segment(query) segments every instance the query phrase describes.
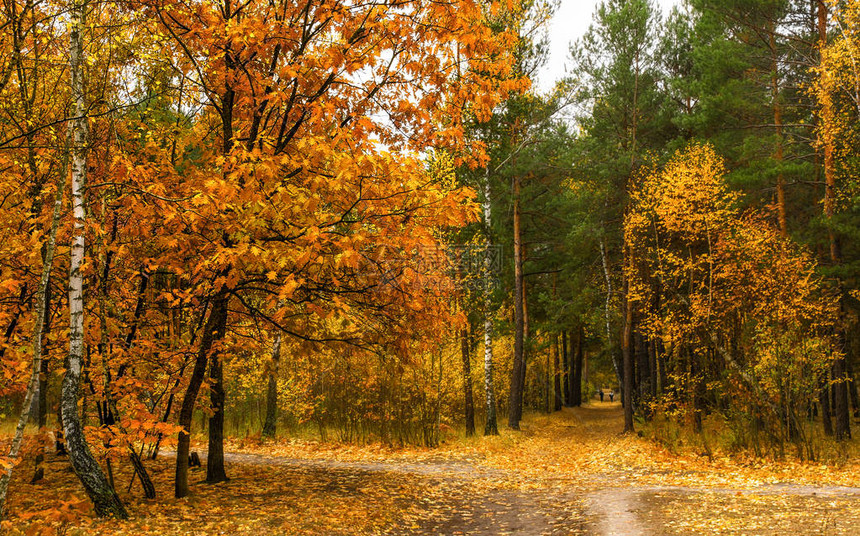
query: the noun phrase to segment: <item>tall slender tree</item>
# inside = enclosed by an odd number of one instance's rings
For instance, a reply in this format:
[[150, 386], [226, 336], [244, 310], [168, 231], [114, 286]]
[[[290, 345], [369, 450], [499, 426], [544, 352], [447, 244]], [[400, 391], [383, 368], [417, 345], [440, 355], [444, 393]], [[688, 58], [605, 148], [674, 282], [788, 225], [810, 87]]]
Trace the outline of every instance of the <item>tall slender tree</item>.
[[83, 364], [84, 340], [84, 300], [82, 268], [85, 254], [84, 241], [87, 217], [84, 196], [87, 172], [88, 112], [84, 88], [84, 66], [87, 62], [84, 44], [88, 3], [84, 1], [76, 1], [72, 6], [70, 20], [70, 61], [69, 68], [73, 101], [72, 118], [70, 122], [71, 136], [71, 194], [74, 223], [71, 246], [69, 285], [69, 313], [70, 317], [69, 350], [62, 386], [61, 406], [64, 435], [72, 466], [94, 505], [96, 513], [101, 516], [111, 515], [125, 519], [128, 515], [122, 503], [93, 456], [85, 438], [78, 407], [79, 393]]
[[273, 439], [276, 435], [278, 412], [278, 382], [281, 351], [282, 334], [278, 332], [275, 336], [272, 346], [270, 361], [267, 372], [266, 416], [262, 431], [262, 435]]
[[622, 398], [625, 408], [625, 429], [632, 429], [633, 418], [632, 383], [635, 362], [629, 342], [636, 329], [632, 323], [635, 319], [623, 275], [630, 251], [625, 247], [620, 225], [628, 205], [628, 191], [634, 174], [642, 161], [642, 155], [649, 150], [659, 150], [676, 136], [676, 127], [669, 121], [664, 112], [667, 96], [659, 90], [660, 72], [656, 54], [657, 32], [660, 22], [659, 12], [652, 0], [606, 0], [597, 6], [593, 23], [583, 38], [571, 47], [576, 72], [580, 75], [582, 84], [579, 98], [587, 113], [581, 118], [586, 134], [581, 141], [586, 158], [577, 164], [585, 176], [603, 193], [601, 258], [606, 286], [605, 308], [606, 342], [622, 391]]

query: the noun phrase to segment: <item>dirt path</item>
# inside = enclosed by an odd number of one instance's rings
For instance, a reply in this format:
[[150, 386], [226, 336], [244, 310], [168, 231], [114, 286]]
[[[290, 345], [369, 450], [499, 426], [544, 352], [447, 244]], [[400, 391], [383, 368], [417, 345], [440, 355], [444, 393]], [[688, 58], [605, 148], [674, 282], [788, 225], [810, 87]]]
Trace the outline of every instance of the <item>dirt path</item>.
[[[291, 457], [244, 453], [229, 453], [225, 454], [225, 461], [235, 463], [257, 465], [273, 465], [296, 466], [321, 469], [334, 469], [348, 471], [381, 472], [391, 472], [421, 476], [441, 478], [459, 478], [463, 479], [490, 478], [503, 475], [505, 473], [495, 469], [462, 462], [445, 460], [424, 462], [348, 461]], [[174, 451], [169, 455], [175, 455]]]
[[609, 536], [637, 536], [655, 533], [644, 525], [637, 514], [639, 506], [638, 492], [634, 489], [599, 490], [590, 494], [587, 501], [588, 506], [589, 526], [593, 533]]
[[[319, 479], [329, 479], [328, 487], [350, 487], [357, 490], [372, 475], [390, 478], [391, 483], [399, 482], [402, 477], [417, 478], [430, 487], [430, 493], [419, 499], [423, 511], [419, 519], [384, 531], [388, 535], [520, 535], [528, 536], [586, 534], [584, 507], [580, 495], [572, 493], [555, 494], [543, 489], [517, 490], [500, 485], [511, 477], [507, 471], [460, 461], [442, 460], [416, 462], [346, 461], [229, 452], [224, 455], [228, 465], [236, 464], [259, 467], [284, 467], [318, 474]], [[175, 452], [165, 451], [164, 456], [175, 456]], [[205, 467], [205, 451], [200, 453]]]
[[[15, 535], [64, 533], [73, 536], [207, 536], [218, 533], [233, 536], [373, 536], [621, 535], [625, 536], [750, 535], [860, 535], [860, 489], [855, 488], [860, 468], [856, 463], [837, 466], [786, 463], [782, 464], [671, 454], [654, 443], [630, 435], [622, 436], [618, 404], [598, 404], [545, 415], [528, 414], [519, 433], [503, 430], [501, 436], [455, 440], [437, 449], [392, 449], [377, 445], [363, 447], [295, 441], [270, 442], [228, 441], [227, 470], [231, 480], [213, 485], [204, 483], [205, 468], [191, 471], [191, 496], [177, 501], [172, 495], [174, 464], [169, 454], [146, 462], [158, 493], [155, 500], [145, 499], [134, 481], [131, 465], [117, 462], [114, 469], [118, 490], [133, 517], [123, 522], [96, 519], [81, 486], [64, 457], [49, 456], [45, 480], [31, 484], [32, 465], [16, 469], [8, 504], [10, 514], [0, 531]], [[46, 533], [46, 511], [54, 517]]]
[[[618, 438], [620, 417], [617, 405], [606, 404], [565, 411], [551, 429], [534, 424], [524, 430], [522, 443], [504, 447], [515, 452], [515, 460], [486, 453], [473, 459], [440, 456], [429, 459], [399, 458], [395, 460], [351, 461], [242, 453], [227, 453], [227, 463], [253, 466], [297, 468], [321, 474], [335, 482], [358, 481], [370, 474], [395, 481], [407, 476], [426, 486], [425, 496], [417, 500], [418, 517], [385, 530], [385, 534], [555, 535], [584, 534], [628, 536], [690, 534], [860, 534], [860, 488], [802, 485], [790, 483], [763, 483], [745, 487], [660, 484], [667, 477], [646, 463], [631, 462]], [[686, 469], [677, 474], [695, 481], [696, 472]], [[567, 465], [559, 466], [557, 459], [568, 457]], [[529, 471], [534, 466], [544, 470]]]
[[[606, 463], [602, 471], [588, 475], [590, 483], [598, 489], [586, 492], [586, 527], [589, 534], [612, 535], [735, 534], [775, 535], [790, 534], [860, 534], [860, 511], [857, 507], [860, 497], [860, 488], [834, 485], [813, 485], [784, 482], [769, 483], [763, 482], [740, 486], [715, 486], [710, 483], [714, 470], [705, 468], [663, 471], [637, 460], [633, 463], [610, 446], [618, 440], [621, 419], [620, 408], [603, 405], [567, 410], [569, 419], [577, 424], [571, 428], [568, 440], [579, 439], [586, 451], [608, 450]], [[692, 485], [660, 484], [667, 476], [669, 480], [693, 481]], [[705, 482], [695, 485], [699, 472]]]

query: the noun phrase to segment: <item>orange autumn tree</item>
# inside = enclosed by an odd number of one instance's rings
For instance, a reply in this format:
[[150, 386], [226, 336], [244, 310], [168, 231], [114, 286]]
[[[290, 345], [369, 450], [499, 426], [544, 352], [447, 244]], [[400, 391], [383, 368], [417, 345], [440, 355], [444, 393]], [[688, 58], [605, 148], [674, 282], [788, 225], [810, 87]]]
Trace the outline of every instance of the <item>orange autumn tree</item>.
[[809, 254], [783, 237], [759, 214], [739, 210], [737, 196], [727, 188], [724, 163], [709, 145], [692, 145], [676, 154], [663, 168], [653, 166], [643, 174], [632, 192], [632, 207], [625, 219], [625, 239], [632, 256], [625, 272], [645, 336], [663, 342], [663, 407], [678, 409], [698, 429], [705, 412], [719, 411], [744, 435], [761, 433], [778, 442], [788, 440], [811, 449], [805, 414], [818, 389], [818, 380], [832, 356], [831, 340], [835, 304], [814, 273], [815, 263]]
[[[465, 223], [473, 213], [468, 190], [440, 188], [425, 171], [419, 151], [438, 146], [463, 154], [463, 116], [467, 111], [485, 117], [505, 92], [521, 83], [505, 81], [510, 68], [509, 36], [487, 29], [478, 3], [383, 2], [368, 4], [308, 2], [142, 2], [159, 42], [153, 64], [168, 58], [166, 85], [194, 111], [190, 117], [193, 153], [176, 160], [173, 142], [152, 138], [152, 156], [127, 162], [129, 180], [151, 179], [140, 184], [148, 210], [139, 210], [135, 226], [158, 230], [148, 263], [182, 278], [186, 301], [207, 306], [189, 384], [181, 404], [180, 423], [187, 430], [207, 366], [210, 371], [213, 415], [210, 426], [209, 482], [225, 479], [222, 454], [224, 405], [220, 342], [239, 318], [254, 318], [305, 344], [347, 344], [367, 351], [375, 347], [380, 331], [361, 328], [366, 321], [412, 338], [416, 330], [444, 323], [444, 316], [434, 315], [407, 265], [418, 250], [439, 244], [434, 229]], [[188, 434], [180, 434], [176, 494], [186, 494]], [[333, 318], [360, 319], [343, 324]]]
[[[64, 64], [53, 61], [60, 52], [68, 49], [67, 36], [58, 27], [58, 17], [53, 5], [36, 0], [5, 2], [0, 10], [0, 110], [3, 118], [0, 122], [0, 229], [0, 303], [4, 304], [0, 319], [0, 396], [22, 401], [16, 409], [17, 425], [10, 447], [0, 454], [0, 521], [4, 516], [6, 492], [13, 468], [19, 460], [28, 418], [42, 428], [46, 422], [46, 378], [50, 367], [49, 350], [57, 336], [52, 334], [52, 280], [57, 277], [54, 268], [68, 167], [66, 134], [62, 124], [69, 97], [65, 87], [58, 88], [50, 81], [62, 75]], [[44, 455], [38, 452], [33, 481], [42, 479]]]
[[[432, 353], [459, 319], [450, 307], [450, 291], [427, 284], [437, 278], [413, 262], [425, 252], [441, 249], [444, 230], [473, 220], [472, 191], [440, 180], [424, 166], [428, 150], [441, 149], [472, 164], [481, 160], [481, 150], [465, 141], [462, 124], [467, 114], [485, 118], [506, 92], [524, 86], [510, 71], [512, 36], [487, 28], [482, 3], [385, 2], [366, 4], [315, 2], [142, 2], [76, 3], [89, 22], [81, 29], [76, 77], [80, 114], [53, 107], [59, 125], [71, 115], [82, 139], [75, 143], [76, 169], [86, 171], [86, 189], [77, 178], [75, 244], [86, 243], [75, 258], [76, 287], [90, 290], [75, 306], [83, 326], [75, 331], [76, 361], [86, 355], [80, 387], [87, 397], [68, 397], [67, 412], [80, 408], [86, 444], [111, 478], [111, 462], [130, 456], [148, 497], [153, 494], [140, 453], [156, 453], [177, 420], [187, 433], [200, 391], [208, 387], [211, 409], [208, 481], [223, 480], [224, 365], [252, 353], [266, 352], [282, 336], [285, 348], [312, 358], [333, 359], [348, 351], [352, 359], [408, 360]], [[37, 235], [24, 233], [27, 205], [19, 203], [27, 147], [10, 159], [22, 173], [2, 177], [19, 211], [4, 213], [19, 229], [4, 260], [16, 266], [5, 287], [10, 301], [23, 293], [26, 276], [35, 284]], [[186, 495], [188, 433], [179, 434], [176, 494]], [[19, 321], [10, 376], [20, 377], [24, 364], [26, 334]], [[56, 148], [46, 162], [62, 162], [57, 129], [40, 131]], [[54, 63], [63, 66], [65, 49], [54, 47]], [[72, 221], [67, 216], [60, 243], [67, 243]], [[65, 351], [59, 343], [51, 348], [60, 360]], [[46, 10], [62, 7], [44, 1]]]
[[[275, 400], [289, 427], [311, 423], [325, 439], [333, 435], [341, 440], [364, 441], [372, 438], [386, 442], [438, 444], [440, 424], [455, 424], [449, 420], [456, 390], [450, 386], [462, 381], [451, 361], [454, 353], [451, 343], [463, 320], [450, 309], [455, 302], [457, 265], [441, 239], [447, 229], [439, 226], [434, 231], [438, 240], [412, 249], [413, 259], [406, 260], [393, 244], [376, 261], [385, 266], [389, 278], [378, 289], [386, 293], [393, 290], [397, 293], [385, 298], [374, 290], [374, 301], [388, 304], [386, 314], [363, 314], [350, 308], [324, 312], [325, 320], [316, 329], [318, 333], [336, 334], [344, 340], [324, 344], [285, 336], [278, 343], [278, 332], [274, 329], [267, 335], [259, 332], [259, 323], [247, 322], [244, 336], [236, 324], [228, 335], [230, 350], [225, 351], [227, 405], [237, 422], [248, 422], [242, 417], [256, 414], [261, 395], [261, 384], [278, 391]], [[453, 191], [457, 189], [451, 158], [442, 153], [433, 156], [427, 170], [429, 178], [440, 188]], [[269, 418], [271, 396], [267, 395], [266, 423]]]
[[22, 363], [27, 361], [28, 340], [32, 333], [32, 298], [36, 292], [42, 260], [42, 244], [48, 233], [57, 185], [63, 179], [64, 143], [66, 132], [62, 123], [69, 98], [67, 87], [54, 87], [47, 81], [61, 75], [62, 67], [51, 60], [68, 47], [67, 37], [54, 27], [56, 14], [41, 2], [27, 1], [5, 3], [0, 16], [4, 22], [0, 35], [0, 109], [4, 118], [0, 122], [0, 247], [0, 300], [4, 305], [0, 315], [0, 397], [25, 389], [26, 376], [21, 375]]
[[[443, 230], [473, 220], [472, 192], [438, 180], [423, 164], [429, 149], [443, 149], [472, 164], [481, 160], [481, 150], [466, 143], [462, 127], [465, 115], [486, 118], [501, 97], [524, 83], [510, 74], [512, 37], [485, 25], [485, 5], [473, 2], [290, 3], [286, 2], [174, 2], [74, 3], [77, 18], [73, 61], [75, 112], [56, 106], [57, 123], [75, 130], [74, 219], [66, 217], [63, 241], [74, 223], [74, 286], [73, 372], [63, 401], [77, 453], [91, 449], [111, 479], [113, 461], [130, 455], [147, 497], [155, 494], [141, 460], [141, 442], [156, 453], [178, 411], [180, 426], [176, 494], [187, 494], [187, 452], [191, 419], [204, 383], [210, 390], [209, 482], [227, 477], [223, 466], [224, 362], [271, 346], [253, 337], [289, 338], [284, 348], [328, 359], [348, 350], [357, 359], [388, 355], [399, 361], [436, 351], [447, 330], [458, 325], [448, 291], [427, 285], [435, 277], [413, 263], [423, 252], [441, 249]], [[26, 277], [33, 279], [37, 235], [19, 231], [28, 216], [25, 210], [5, 214], [17, 224], [19, 240], [6, 256], [20, 273], [8, 272], [9, 298], [26, 294]], [[26, 338], [19, 321], [11, 376], [21, 376]], [[12, 202], [26, 177], [7, 175]], [[26, 148], [9, 160], [24, 171]], [[53, 63], [63, 65], [65, 50], [51, 50]], [[57, 129], [40, 131], [57, 148]], [[39, 4], [52, 12], [62, 7], [46, 1]], [[79, 388], [89, 394], [82, 406]]]

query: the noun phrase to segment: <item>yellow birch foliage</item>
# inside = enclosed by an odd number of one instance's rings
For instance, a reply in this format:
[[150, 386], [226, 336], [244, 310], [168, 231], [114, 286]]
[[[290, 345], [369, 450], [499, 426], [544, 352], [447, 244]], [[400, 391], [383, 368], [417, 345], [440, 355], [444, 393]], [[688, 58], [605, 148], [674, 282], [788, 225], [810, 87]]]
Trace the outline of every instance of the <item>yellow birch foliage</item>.
[[[722, 160], [709, 145], [694, 144], [679, 152], [663, 168], [653, 165], [644, 171], [632, 192], [632, 206], [625, 219], [625, 237], [633, 257], [626, 270], [632, 296], [642, 317], [641, 331], [665, 344], [670, 375], [692, 383], [721, 382], [726, 386], [725, 399], [736, 411], [746, 405], [755, 407], [782, 407], [801, 412], [817, 388], [817, 379], [832, 353], [830, 337], [836, 306], [816, 275], [813, 256], [783, 237], [759, 214], [739, 210], [737, 195], [730, 191], [725, 181], [726, 170]], [[689, 358], [698, 363], [691, 368]]]

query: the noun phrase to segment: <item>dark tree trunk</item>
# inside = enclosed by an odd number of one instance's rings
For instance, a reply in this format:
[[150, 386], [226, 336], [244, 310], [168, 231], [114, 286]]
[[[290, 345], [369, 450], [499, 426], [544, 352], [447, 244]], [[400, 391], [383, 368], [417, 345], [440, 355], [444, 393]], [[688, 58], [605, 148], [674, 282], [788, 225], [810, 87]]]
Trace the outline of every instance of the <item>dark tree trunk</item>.
[[[526, 390], [527, 368], [527, 363], [531, 341], [530, 339], [527, 285], [523, 278], [523, 346], [522, 359], [520, 363], [520, 375], [519, 373], [520, 383], [519, 390], [522, 401], [520, 405], [520, 419], [522, 418], [522, 414]], [[520, 250], [521, 260], [521, 267], [525, 260], [524, 251], [521, 246]]]
[[[188, 360], [186, 359], [177, 375], [173, 388], [171, 390], [162, 418], [162, 422], [168, 422], [176, 398], [175, 393], [180, 384], [188, 364]], [[205, 302], [198, 321], [196, 329], [192, 332], [189, 346], [193, 346], [197, 336], [203, 326], [209, 306], [209, 301]], [[163, 438], [163, 434], [159, 432], [155, 442], [151, 449], [151, 451], [148, 455], [152, 461], [156, 459], [159, 451], [161, 442]], [[179, 328], [175, 332], [179, 335]]]
[[635, 342], [637, 362], [638, 378], [639, 379], [638, 392], [639, 401], [638, 406], [643, 414], [647, 413], [651, 400], [650, 396], [651, 390], [651, 378], [650, 363], [648, 345], [644, 337], [640, 334], [635, 334]]
[[[51, 331], [51, 327], [50, 323], [51, 317], [50, 313], [51, 293], [50, 276], [47, 285], [45, 288], [45, 313], [43, 317], [43, 329], [44, 339], [41, 349], [42, 354], [41, 358], [37, 391], [37, 395], [35, 399], [35, 413], [33, 416], [33, 420], [38, 427], [40, 431], [44, 431], [47, 423], [47, 398], [49, 367], [48, 358], [48, 335]], [[31, 484], [41, 481], [44, 477], [44, 464], [45, 454], [43, 449], [36, 456], [34, 462], [34, 473], [31, 480]]]
[[562, 337], [561, 353], [559, 350], [557, 333], [553, 335], [554, 360], [553, 375], [553, 400], [552, 407], [554, 411], [558, 411], [562, 409], [562, 386], [563, 368], [562, 361], [567, 352], [567, 342], [565, 333], [563, 330]]
[[846, 362], [844, 356], [834, 360], [833, 365], [833, 376], [835, 381], [833, 387], [835, 403], [834, 411], [835, 421], [835, 436], [837, 440], [846, 440], [851, 438], [848, 384], [848, 380], [846, 372]]
[[826, 436], [833, 436], [834, 434], [831, 412], [829, 380], [829, 375], [826, 371], [820, 381], [819, 401], [821, 406], [821, 413], [823, 426], [823, 430]]
[[[664, 387], [665, 383], [661, 376], [661, 357], [664, 352], [662, 341], [659, 336], [655, 336], [649, 340], [648, 350], [649, 352], [649, 364], [651, 388], [651, 396], [652, 400], [656, 400], [661, 391]], [[653, 291], [654, 299], [651, 305], [653, 313], [659, 314], [661, 307], [661, 289], [659, 284], [656, 280], [653, 286]], [[648, 411], [646, 411], [646, 417], [650, 416]]]
[[657, 396], [657, 387], [656, 389], [657, 376], [656, 365], [657, 367], [656, 352], [656, 341], [653, 339], [648, 339], [645, 343], [644, 351], [647, 362], [648, 377], [647, 384], [647, 390], [643, 395], [645, 401], [642, 407], [642, 413], [645, 420], [650, 420], [653, 414], [651, 402], [655, 400]]
[[588, 403], [590, 399], [591, 395], [589, 388], [590, 383], [589, 362], [588, 355], [583, 352], [582, 359], [583, 366], [583, 370], [582, 374], [583, 378], [582, 383], [584, 389], [582, 393], [582, 403]]
[[[225, 393], [223, 383], [223, 365], [217, 347], [208, 357], [211, 383], [210, 390], [210, 402], [213, 413], [209, 419], [207, 465], [207, 483], [215, 483], [227, 480], [224, 464], [223, 439]], [[222, 156], [229, 156], [234, 145], [234, 111], [236, 92], [232, 85], [233, 81], [229, 75], [225, 81], [225, 86], [220, 98], [220, 110], [222, 137]], [[224, 338], [228, 312], [228, 298], [223, 288], [214, 304], [211, 315], [217, 318], [216, 336], [211, 339], [210, 347]], [[202, 369], [199, 373], [200, 378], [194, 391], [190, 404], [187, 429], [190, 434], [190, 422], [197, 393], [204, 374], [207, 360], [205, 355], [202, 361]], [[234, 73], [237, 67], [233, 52], [228, 48], [223, 56], [227, 73]], [[186, 437], [185, 444], [186, 451], [184, 456], [177, 455], [177, 473], [181, 462], [186, 463], [186, 493], [187, 491], [187, 471], [188, 455], [187, 450], [190, 437]], [[232, 11], [229, 1], [223, 14], [226, 20], [232, 20], [239, 12]], [[240, 189], [244, 186], [244, 175], [238, 174], [238, 185]], [[181, 417], [186, 413], [187, 394], [182, 406]], [[192, 374], [192, 381], [198, 370], [196, 362]], [[179, 481], [177, 477], [177, 497], [179, 497]], [[224, 179], [230, 181], [227, 173], [223, 172]], [[225, 238], [224, 243], [230, 246], [230, 240]]]
[[465, 427], [467, 437], [475, 436], [475, 414], [472, 385], [471, 364], [471, 347], [467, 329], [461, 329], [461, 355], [463, 367]]
[[846, 360], [846, 368], [849, 381], [849, 391], [852, 411], [854, 418], [860, 418], [860, 396], [858, 396], [858, 387], [851, 359]]
[[[634, 408], [638, 408], [641, 396], [640, 392], [641, 380], [640, 358], [638, 344], [639, 336], [634, 329], [631, 336], [630, 345], [634, 367], [633, 380], [633, 402]], [[634, 316], [634, 326], [636, 321], [635, 314]]]
[[0, 359], [5, 355], [6, 346], [10, 341], [16, 329], [27, 300], [28, 288], [26, 283], [22, 285], [22, 286], [20, 291], [16, 309], [4, 333], [4, 342], [7, 344], [0, 344]]
[[[655, 347], [657, 371], [657, 393], [661, 396], [666, 393], [669, 387], [667, 369], [668, 365], [667, 354], [669, 350], [667, 350], [662, 340], [658, 339]], [[668, 348], [671, 350], [671, 346]]]
[[634, 383], [634, 369], [632, 341], [633, 327], [633, 308], [631, 303], [628, 298], [628, 293], [627, 284], [625, 280], [625, 289], [624, 304], [625, 316], [623, 324], [622, 342], [623, 372], [622, 401], [624, 408], [624, 427], [623, 431], [626, 433], [634, 431], [633, 418], [633, 401], [632, 399]]
[[768, 27], [769, 41], [769, 47], [771, 55], [771, 77], [773, 121], [777, 143], [774, 158], [777, 162], [778, 173], [776, 182], [777, 200], [777, 212], [781, 237], [787, 237], [786, 184], [784, 173], [782, 169], [784, 154], [783, 119], [780, 93], [781, 93], [779, 73], [780, 68], [779, 59], [776, 43], [776, 29], [775, 22]]
[[270, 364], [268, 372], [267, 398], [266, 401], [266, 417], [262, 432], [263, 437], [274, 438], [276, 435], [278, 402], [277, 395], [277, 382], [279, 375], [279, 366], [281, 350], [282, 334], [278, 333], [275, 338], [273, 345]]
[[654, 339], [649, 341], [648, 348], [649, 359], [650, 381], [650, 385], [651, 389], [650, 394], [652, 400], [656, 399], [658, 395], [658, 360], [657, 356], [658, 350], [658, 340]]
[[[43, 317], [43, 331], [42, 354], [37, 391], [32, 406], [30, 414], [30, 422], [36, 425], [40, 429], [46, 426], [47, 413], [46, 412], [49, 366], [48, 360], [48, 349], [47, 345], [48, 337], [51, 331], [50, 319], [51, 321], [50, 307], [52, 296], [50, 278], [45, 289], [45, 311]], [[44, 262], [44, 252], [43, 254], [43, 264]]]
[[565, 403], [565, 407], [573, 407], [577, 405], [575, 400], [576, 366], [575, 362], [576, 358], [576, 342], [573, 331], [562, 331], [566, 341], [564, 356], [563, 355], [565, 372], [564, 379]]
[[571, 351], [573, 358], [572, 406], [582, 406], [583, 400], [582, 386], [583, 366], [584, 359], [583, 348], [584, 328], [581, 324], [578, 329], [576, 341], [575, 354], [573, 347]]
[[568, 338], [568, 334], [566, 330], [562, 330], [562, 357], [561, 355], [562, 369], [561, 382], [563, 385], [563, 395], [564, 405], [568, 407], [572, 406], [572, 398], [570, 378], [571, 374], [570, 359], [569, 357], [571, 353], [569, 349]]
[[554, 376], [556, 370], [554, 360], [554, 356], [558, 354], [558, 342], [557, 338], [554, 334], [551, 338], [551, 351], [546, 355], [545, 364], [545, 376], [543, 382], [541, 382], [541, 391], [543, 395], [543, 410], [547, 413], [552, 413], [554, 410]]
[[205, 326], [189, 384], [183, 399], [179, 417], [179, 425], [184, 429], [178, 434], [175, 480], [175, 496], [179, 498], [187, 496], [189, 491], [188, 484], [188, 465], [190, 446], [190, 435], [194, 408], [199, 390], [204, 378], [212, 346], [223, 337], [226, 330], [227, 310], [228, 298], [222, 291], [215, 298]]
[[[837, 267], [842, 261], [841, 239], [833, 222], [835, 211], [836, 188], [835, 137], [832, 124], [835, 114], [832, 104], [821, 102], [820, 114], [821, 124], [820, 141], [823, 149], [824, 157], [825, 191], [823, 206], [825, 218], [827, 222], [830, 250], [830, 262]], [[844, 357], [837, 357], [832, 364], [835, 426], [835, 436], [839, 440], [851, 438], [849, 413], [848, 388], [846, 381], [846, 368]], [[827, 3], [823, 0], [818, 0], [818, 20], [819, 42], [822, 47], [827, 44], [827, 28], [828, 10]]]
[[142, 490], [143, 488], [144, 496], [148, 499], [156, 499], [156, 492], [152, 481], [142, 461], [140, 454], [136, 452], [131, 445], [129, 448], [129, 458], [135, 471], [135, 475], [140, 477]]
[[701, 369], [701, 365], [688, 347], [688, 358], [690, 361], [690, 378], [692, 393], [694, 431], [700, 434], [703, 430], [703, 421], [704, 403], [703, 398], [704, 386], [704, 378]]
[[60, 402], [57, 406], [57, 427], [55, 431], [55, 446], [56, 454], [59, 456], [68, 455], [65, 446], [64, 429], [62, 415], [62, 405]]
[[514, 313], [515, 319], [515, 334], [513, 364], [511, 375], [509, 402], [508, 425], [511, 429], [519, 430], [522, 414], [524, 375], [524, 348], [525, 340], [524, 305], [523, 265], [520, 222], [519, 178], [514, 180], [514, 212], [513, 216], [514, 240], [515, 285], [514, 294], [515, 309]]
[[[45, 427], [47, 423], [47, 398], [48, 386], [49, 366], [47, 350], [43, 355], [40, 365], [40, 374], [38, 387], [37, 410], [37, 414], [35, 417], [35, 424], [41, 429]], [[46, 324], [46, 333], [50, 330]], [[47, 345], [47, 340], [45, 344]]]
[[[223, 364], [220, 351], [216, 350], [210, 354], [210, 378], [212, 382], [210, 389], [210, 398], [212, 415], [209, 419], [207, 465], [206, 483], [216, 483], [228, 480], [224, 465], [224, 420], [225, 394], [223, 380]], [[227, 311], [225, 302], [221, 323], [219, 327], [219, 341], [224, 337]]]

